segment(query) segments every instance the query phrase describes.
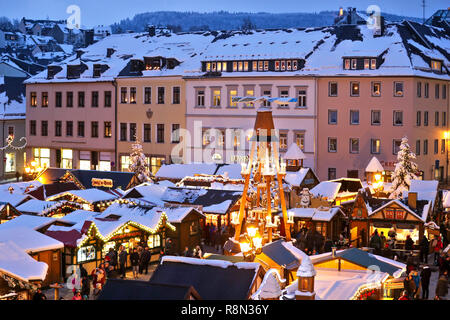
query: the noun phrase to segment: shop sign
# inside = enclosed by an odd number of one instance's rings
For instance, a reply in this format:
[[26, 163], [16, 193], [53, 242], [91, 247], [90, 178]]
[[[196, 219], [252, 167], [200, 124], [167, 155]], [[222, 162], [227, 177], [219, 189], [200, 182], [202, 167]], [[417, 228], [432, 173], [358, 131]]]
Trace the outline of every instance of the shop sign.
[[113, 186], [113, 181], [112, 179], [108, 179], [92, 178], [91, 181], [93, 187], [105, 187], [112, 188]]
[[113, 236], [110, 240], [111, 241], [132, 237], [142, 236], [140, 231], [136, 231], [134, 232], [130, 232]]

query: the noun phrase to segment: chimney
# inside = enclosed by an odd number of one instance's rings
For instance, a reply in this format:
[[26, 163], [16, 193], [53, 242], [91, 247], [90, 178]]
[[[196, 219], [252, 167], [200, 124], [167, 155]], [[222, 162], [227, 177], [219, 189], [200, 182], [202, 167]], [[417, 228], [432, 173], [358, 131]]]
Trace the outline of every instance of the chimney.
[[112, 55], [116, 50], [112, 48], [107, 48], [107, 56], [105, 57], [110, 58]]
[[408, 205], [411, 209], [415, 210], [417, 207], [417, 192], [409, 192], [408, 195]]
[[156, 33], [156, 29], [154, 25], [150, 25], [149, 27], [148, 25], [148, 35], [151, 37], [155, 36]]

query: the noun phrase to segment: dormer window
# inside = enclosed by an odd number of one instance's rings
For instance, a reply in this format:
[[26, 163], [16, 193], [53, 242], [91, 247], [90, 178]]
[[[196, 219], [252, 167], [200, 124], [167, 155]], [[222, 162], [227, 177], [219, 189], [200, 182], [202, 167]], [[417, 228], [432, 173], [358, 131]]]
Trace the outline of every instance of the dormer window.
[[356, 69], [357, 67], [357, 59], [352, 59], [351, 62], [351, 69]]
[[211, 71], [215, 72], [216, 70], [216, 64], [214, 61], [211, 66]]
[[364, 69], [369, 69], [370, 66], [369, 61], [371, 60], [367, 59], [364, 59]]
[[289, 72], [292, 68], [291, 63], [291, 60], [287, 60], [286, 64], [286, 68]]
[[376, 69], [377, 67], [376, 59], [371, 59], [371, 64], [370, 68], [372, 69]]
[[437, 60], [431, 60], [431, 68], [434, 72], [435, 71], [441, 72], [442, 68], [442, 62]]
[[48, 66], [47, 73], [47, 79], [53, 79], [56, 74], [63, 69], [59, 66]]
[[297, 70], [298, 69], [298, 65], [297, 60], [293, 60], [292, 65], [292, 70]]
[[286, 69], [286, 65], [284, 60], [282, 60], [281, 63], [281, 71], [284, 71]]
[[211, 71], [211, 63], [209, 62], [207, 63], [206, 64], [206, 71], [209, 72]]
[[233, 71], [237, 71], [237, 62], [233, 62]]
[[280, 61], [276, 61], [275, 64], [275, 70], [278, 71], [280, 70]]
[[94, 65], [93, 70], [93, 77], [100, 77], [101, 75], [101, 66], [99, 65]]
[[222, 71], [222, 63], [221, 62], [217, 62], [217, 71], [220, 72]]
[[345, 59], [344, 64], [344, 69], [349, 70], [350, 68], [350, 59]]

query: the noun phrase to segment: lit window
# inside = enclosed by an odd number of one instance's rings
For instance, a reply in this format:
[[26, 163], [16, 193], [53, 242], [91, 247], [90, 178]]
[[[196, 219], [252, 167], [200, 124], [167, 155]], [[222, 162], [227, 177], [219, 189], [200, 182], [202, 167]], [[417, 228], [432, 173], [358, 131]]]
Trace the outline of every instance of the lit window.
[[209, 62], [207, 63], [206, 64], [206, 70], [208, 73], [211, 69], [211, 63]]
[[237, 71], [237, 62], [233, 62], [233, 71]]
[[129, 171], [130, 159], [130, 157], [128, 156], [121, 156], [120, 159], [121, 171]]
[[268, 71], [269, 67], [269, 62], [268, 61], [264, 61], [264, 71]]
[[304, 150], [305, 138], [305, 133], [301, 132], [302, 133], [295, 133], [295, 142], [300, 149], [303, 150]]
[[37, 96], [36, 92], [31, 92], [30, 95], [30, 103], [31, 107], [36, 107], [37, 105]]
[[221, 90], [213, 90], [213, 106], [217, 107], [220, 106], [221, 100]]
[[259, 61], [258, 64], [258, 69], [259, 71], [263, 71], [263, 61]]
[[352, 59], [351, 62], [351, 67], [352, 69], [356, 69], [357, 67], [357, 60], [356, 59]]
[[301, 89], [303, 90], [298, 90], [298, 107], [306, 107], [306, 90], [305, 90]]
[[298, 68], [297, 60], [293, 60], [292, 65], [292, 70], [297, 70]]
[[337, 152], [337, 138], [328, 138], [328, 152]]
[[283, 72], [286, 68], [286, 63], [283, 59], [281, 62], [281, 69]]
[[244, 71], [248, 71], [248, 61], [245, 61], [244, 64]]
[[[247, 90], [246, 91], [246, 97], [253, 97], [254, 95], [254, 90], [250, 89], [249, 89]], [[254, 107], [254, 106], [253, 102], [248, 102], [244, 105], [247, 107], [252, 107], [250, 108]]]
[[221, 62], [217, 62], [217, 71], [220, 72], [222, 71], [222, 63]]
[[398, 97], [402, 97], [404, 92], [403, 86], [403, 82], [394, 82], [394, 96]]
[[381, 96], [381, 83], [379, 82], [373, 82], [372, 85], [372, 96]]
[[62, 157], [61, 168], [66, 169], [72, 169], [73, 150], [69, 149], [62, 149]]
[[350, 59], [345, 59], [344, 62], [344, 69], [348, 70], [349, 68], [350, 70]]
[[275, 61], [275, 69], [276, 71], [280, 70], [280, 61]]
[[252, 64], [252, 69], [253, 71], [257, 71], [257, 61], [253, 61]]
[[238, 71], [242, 71], [243, 69], [243, 64], [240, 60], [240, 62], [238, 62]]
[[212, 62], [211, 71], [214, 71], [212, 72], [216, 71], [216, 63], [214, 62]]
[[5, 172], [15, 172], [16, 170], [16, 154], [13, 152], [9, 153], [6, 153], [5, 160]]
[[222, 62], [222, 71], [227, 71], [227, 62]]
[[368, 59], [364, 59], [364, 69], [369, 69], [370, 66], [369, 63], [370, 60]]
[[351, 96], [359, 96], [359, 82], [351, 82]]
[[381, 147], [380, 139], [371, 139], [371, 153], [374, 154], [379, 154], [380, 152], [380, 145]]
[[34, 159], [38, 164], [42, 168], [51, 166], [50, 165], [50, 149], [46, 148], [35, 148], [34, 151]]
[[237, 90], [230, 90], [229, 93], [229, 106], [231, 107], [235, 107], [237, 106], [237, 102], [233, 102], [233, 97], [236, 97], [237, 95]]
[[441, 71], [441, 63], [440, 61], [432, 60], [431, 61], [431, 66], [432, 70], [439, 71]]
[[372, 69], [376, 69], [376, 59], [371, 59], [371, 64], [370, 68]]
[[290, 72], [291, 68], [291, 60], [287, 60], [286, 65], [287, 70], [289, 70]]
[[280, 133], [279, 138], [280, 143], [279, 141], [280, 150], [281, 149], [287, 149], [287, 133]]

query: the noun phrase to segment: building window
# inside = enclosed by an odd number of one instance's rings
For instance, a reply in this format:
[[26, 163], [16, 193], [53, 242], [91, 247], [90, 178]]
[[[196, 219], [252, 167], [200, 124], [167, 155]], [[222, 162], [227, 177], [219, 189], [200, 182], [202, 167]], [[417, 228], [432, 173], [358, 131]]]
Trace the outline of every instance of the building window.
[[151, 159], [150, 166], [152, 174], [155, 175], [165, 161], [165, 158], [163, 157], [156, 157], [152, 156]]
[[78, 107], [84, 107], [85, 105], [85, 93], [81, 91], [79, 92], [78, 93]]
[[42, 107], [48, 107], [48, 92], [42, 92]]
[[353, 69], [353, 70], [357, 68], [357, 59], [351, 59], [351, 69]]
[[51, 166], [50, 165], [50, 149], [46, 148], [35, 148], [33, 151], [34, 160], [38, 163], [38, 166], [43, 168]]
[[335, 180], [336, 178], [336, 168], [328, 168], [328, 180]]
[[[247, 89], [245, 92], [246, 97], [254, 97], [254, 90], [252, 89]], [[246, 102], [245, 105], [246, 108], [252, 108], [254, 107], [254, 103], [252, 102]]]
[[55, 136], [57, 137], [61, 137], [62, 135], [62, 121], [55, 121]]
[[213, 89], [212, 92], [212, 103], [213, 107], [220, 107], [221, 101], [221, 90], [219, 89]]
[[350, 59], [345, 59], [344, 62], [344, 69], [349, 70], [350, 68]]
[[263, 100], [263, 106], [268, 107], [272, 106], [271, 105], [271, 102], [268, 100], [271, 96], [271, 90], [264, 90], [263, 92], [263, 96], [267, 98], [268, 99]]
[[417, 97], [419, 97], [420, 99], [421, 95], [422, 84], [421, 82], [417, 82]]
[[371, 69], [376, 69], [377, 67], [377, 60], [375, 59], [371, 59]]
[[32, 136], [36, 136], [36, 120], [30, 120], [30, 135]]
[[360, 89], [359, 86], [359, 82], [351, 82], [351, 96], [359, 96]]
[[72, 169], [73, 150], [69, 149], [62, 149], [62, 157], [61, 168], [66, 169]]
[[108, 122], [104, 122], [104, 137], [106, 138], [110, 138], [112, 135], [112, 125], [110, 121], [106, 121]]
[[370, 59], [364, 59], [364, 69], [369, 69], [370, 67]]
[[126, 102], [127, 104], [127, 88], [125, 87], [121, 87], [121, 103], [125, 104]]
[[94, 138], [98, 138], [99, 134], [98, 136], [98, 121], [92, 121], [91, 124], [91, 137]]
[[112, 94], [111, 91], [105, 91], [104, 94], [104, 107], [111, 107], [112, 103], [111, 96], [112, 98]]
[[130, 141], [136, 141], [137, 132], [137, 128], [136, 123], [130, 123], [130, 128], [129, 126], [130, 132]]
[[244, 71], [248, 71], [248, 61], [245, 61], [244, 64]]
[[440, 88], [439, 84], [435, 84], [435, 99], [439, 99]]
[[395, 139], [393, 141], [393, 154], [396, 155], [400, 150], [401, 140]]
[[[280, 98], [289, 98], [289, 90], [280, 90]], [[280, 103], [279, 106], [279, 108], [288, 108], [289, 106], [289, 104], [287, 103]]]
[[381, 82], [372, 82], [372, 96], [378, 97], [381, 96]]
[[416, 126], [420, 126], [421, 124], [421, 111], [417, 111], [416, 116]]
[[131, 104], [135, 104], [136, 102], [136, 87], [131, 87], [130, 90], [130, 102]]
[[444, 139], [442, 139], [441, 142], [441, 154], [444, 154], [445, 152], [446, 146], [446, 142], [445, 144], [446, 140]]
[[328, 152], [337, 152], [337, 138], [328, 138]]
[[98, 107], [99, 94], [98, 91], [92, 91], [92, 94], [91, 99], [92, 99], [91, 103], [91, 107], [95, 107], [94, 108]]
[[328, 124], [332, 125], [336, 125], [338, 121], [338, 116], [337, 118], [338, 111], [336, 110], [328, 110]]
[[416, 140], [416, 148], [415, 152], [416, 150], [416, 155], [420, 155], [420, 147], [421, 143], [420, 140]]
[[5, 154], [5, 173], [14, 172], [16, 171], [16, 153], [14, 152], [10, 152]]
[[447, 97], [446, 98], [447, 94], [447, 85], [443, 84], [442, 87], [442, 99], [446, 99]]
[[279, 71], [280, 69], [280, 61], [275, 61], [275, 71]]
[[151, 124], [147, 123], [145, 123], [144, 126], [144, 142], [151, 142]]
[[44, 120], [46, 121], [41, 121], [41, 136], [48, 136], [48, 121]]
[[68, 137], [72, 137], [73, 135], [73, 121], [66, 121], [66, 136]]
[[144, 90], [144, 103], [147, 104], [151, 104], [151, 87], [145, 87]]
[[180, 141], [180, 125], [178, 124], [172, 124], [171, 141], [173, 143], [179, 143]]
[[164, 143], [164, 124], [157, 124], [157, 143]]
[[403, 112], [401, 111], [394, 111], [393, 114], [393, 125], [396, 126], [402, 126], [403, 124]]
[[397, 97], [403, 97], [404, 91], [403, 82], [394, 82], [394, 96]]
[[446, 121], [447, 123], [446, 119], [447, 121], [446, 112], [443, 112], [442, 115], [442, 126], [446, 126]]
[[424, 140], [423, 145], [423, 154], [426, 155], [428, 154], [428, 140]]
[[372, 110], [371, 113], [371, 125], [381, 125], [381, 111], [379, 110]]
[[425, 98], [429, 98], [429, 83], [425, 83], [424, 90], [424, 96]]
[[158, 87], [158, 101], [157, 99], [158, 104], [164, 104], [165, 102], [165, 87]]
[[58, 108], [62, 107], [62, 92], [56, 92], [55, 95], [55, 107]]
[[120, 141], [127, 141], [127, 123], [120, 123]]
[[329, 96], [332, 97], [337, 97], [338, 95], [338, 83], [336, 82], [329, 82]]
[[78, 137], [83, 137], [85, 136], [84, 127], [85, 129], [84, 125], [84, 121], [78, 121]]
[[[233, 71], [237, 71], [237, 62], [233, 62]], [[255, 71], [257, 70], [255, 69], [254, 69]]]
[[237, 90], [233, 89], [229, 90], [229, 107], [237, 107], [237, 102], [233, 102], [233, 98], [237, 96]]
[[439, 147], [438, 144], [438, 139], [435, 139], [434, 142], [434, 154], [437, 154], [438, 152]]
[[71, 108], [73, 107], [73, 92], [66, 92], [66, 107]]
[[36, 92], [31, 92], [30, 95], [30, 106], [32, 107], [36, 107], [37, 105], [37, 96]]
[[306, 90], [304, 89], [299, 89], [298, 92], [298, 102], [297, 106], [300, 107], [305, 107], [307, 106], [306, 102], [307, 104]]
[[441, 72], [442, 68], [441, 70], [442, 63], [439, 61], [435, 60], [431, 60], [431, 68], [432, 70]]
[[371, 153], [374, 154], [380, 154], [381, 146], [380, 139], [371, 139]]
[[197, 106], [200, 107], [204, 107], [205, 105], [205, 94], [204, 90], [198, 90], [197, 93]]
[[120, 159], [120, 164], [121, 170], [122, 172], [126, 171], [125, 172], [129, 171], [130, 157], [128, 156], [121, 156]]
[[304, 150], [305, 146], [305, 133], [303, 132], [298, 132], [296, 133], [295, 134], [295, 142], [300, 149], [303, 150]]
[[437, 110], [435, 113], [435, 126], [439, 126], [439, 113]]
[[284, 133], [280, 133], [279, 138], [280, 140], [279, 145], [281, 150], [286, 150], [288, 146], [287, 143], [287, 134], [285, 131]]
[[359, 139], [357, 138], [350, 138], [350, 148], [349, 152], [352, 153], [359, 153]]
[[172, 103], [175, 104], [180, 104], [180, 87], [176, 86], [177, 87], [173, 87], [173, 99]]
[[359, 110], [350, 110], [350, 124], [353, 125], [358, 125], [359, 123]]
[[424, 126], [428, 126], [428, 111], [424, 111]]

